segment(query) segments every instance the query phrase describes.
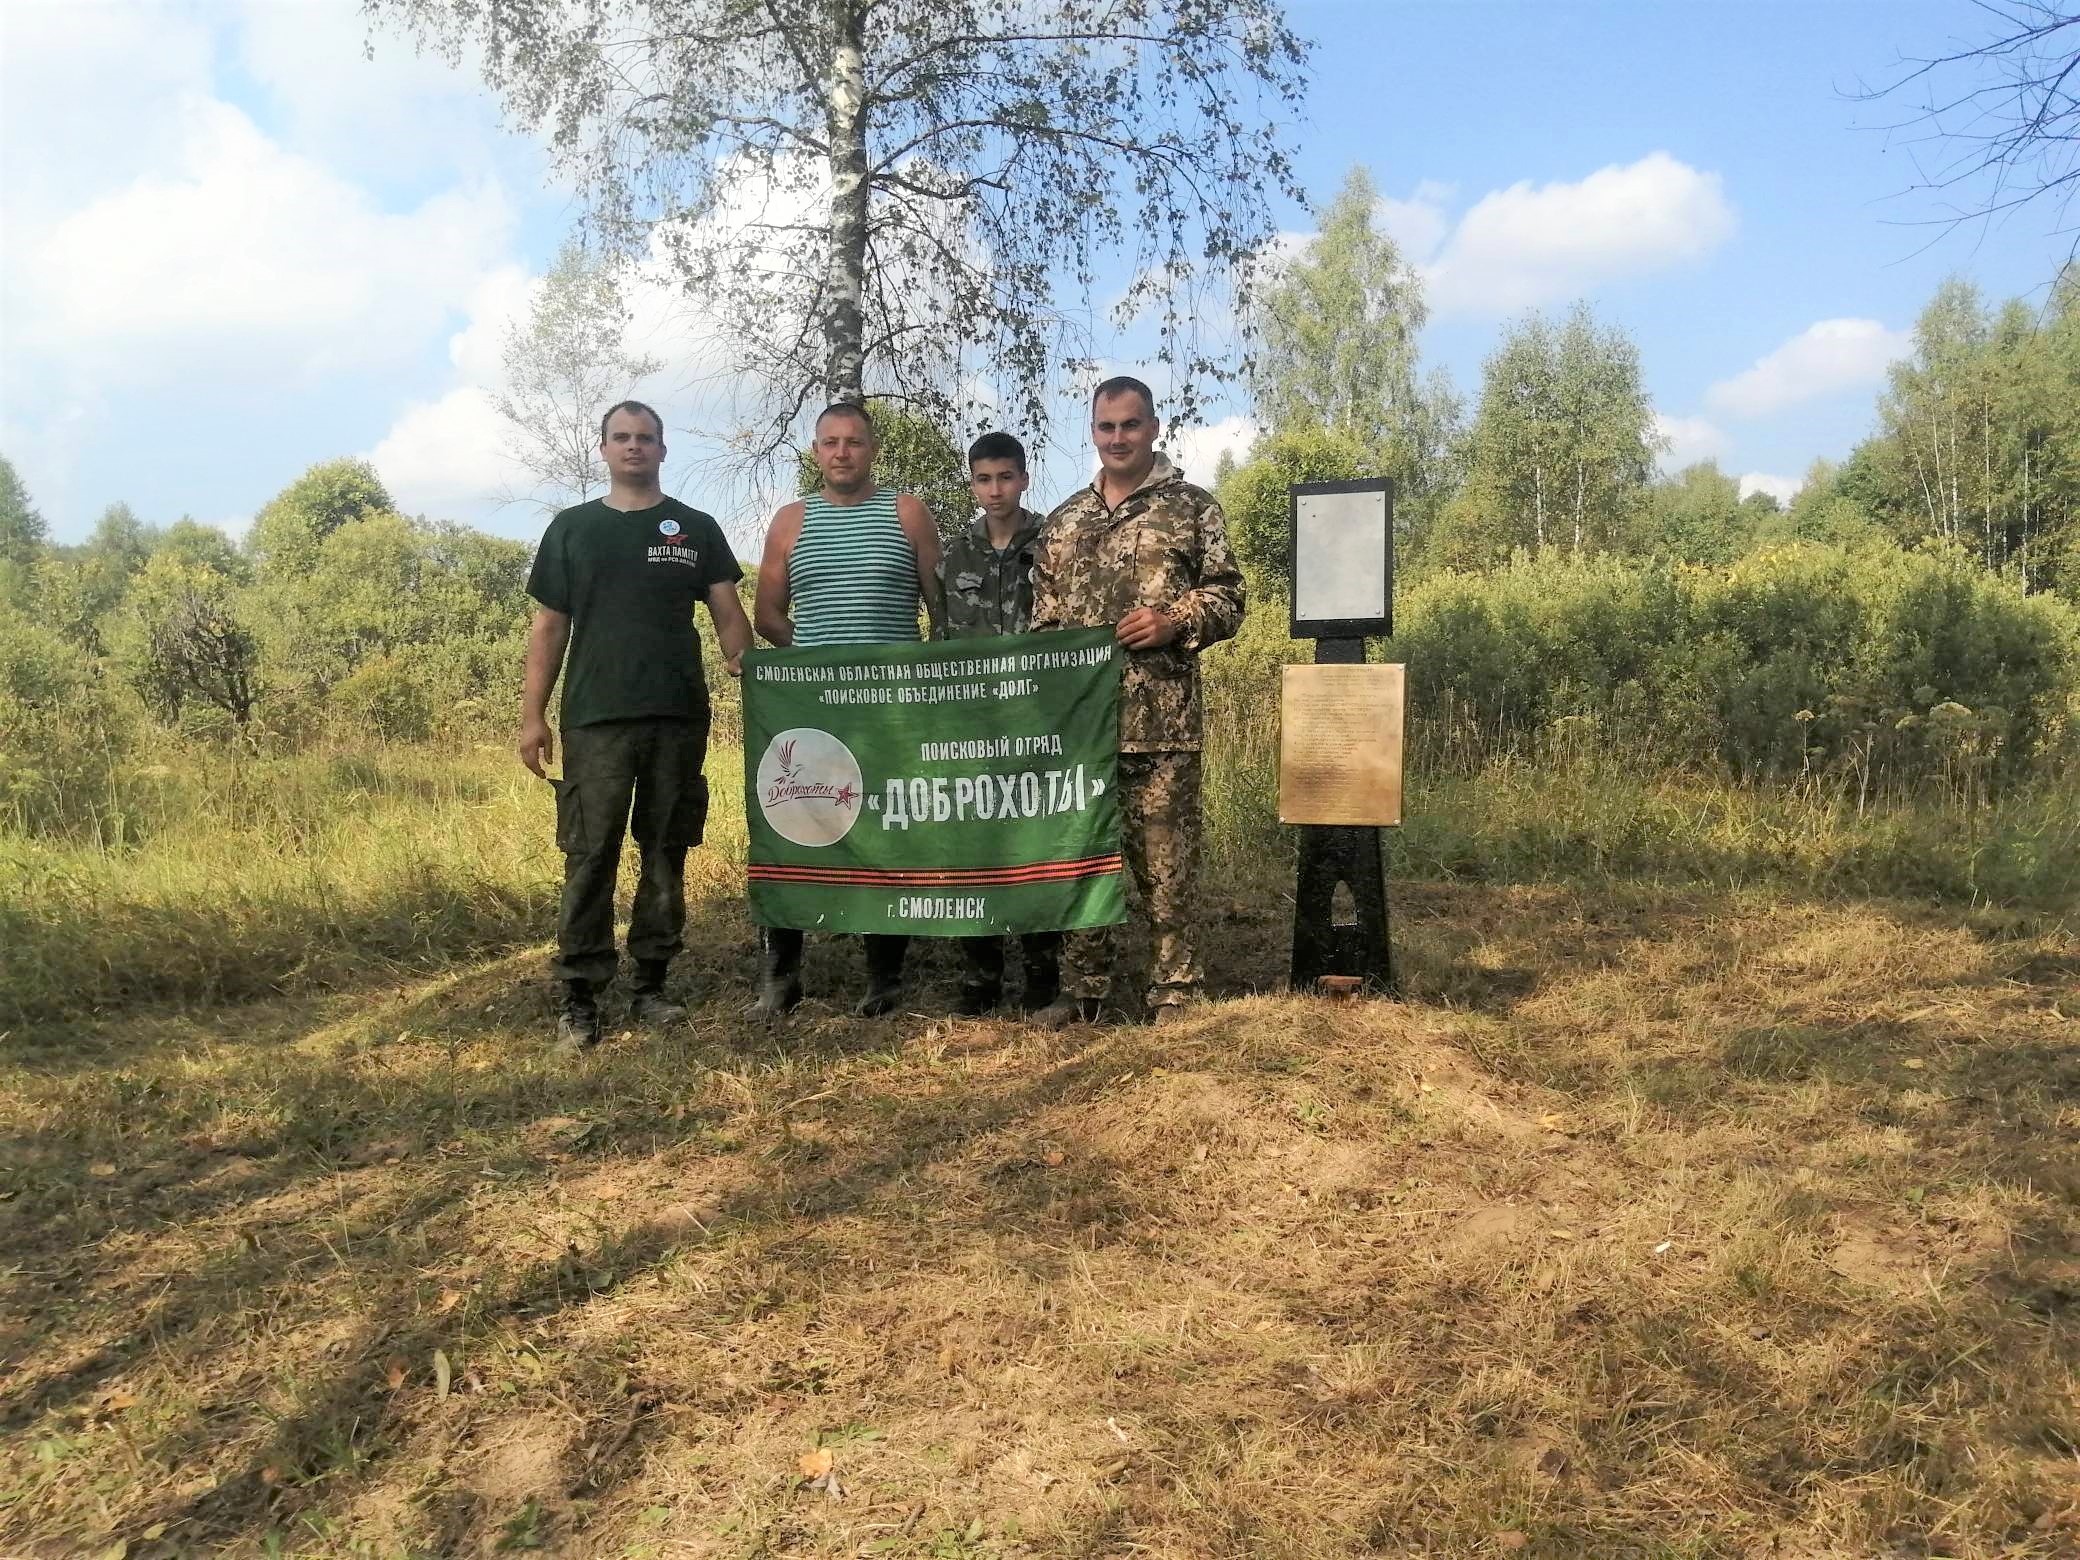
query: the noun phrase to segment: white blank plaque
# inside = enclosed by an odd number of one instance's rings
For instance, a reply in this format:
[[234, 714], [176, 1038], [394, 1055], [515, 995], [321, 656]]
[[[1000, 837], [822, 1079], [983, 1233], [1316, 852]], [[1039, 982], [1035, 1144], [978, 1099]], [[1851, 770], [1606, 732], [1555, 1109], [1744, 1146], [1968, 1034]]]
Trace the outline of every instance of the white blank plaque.
[[1295, 495], [1294, 582], [1293, 618], [1304, 623], [1387, 618], [1389, 605], [1387, 550], [1388, 496], [1383, 490], [1303, 493]]

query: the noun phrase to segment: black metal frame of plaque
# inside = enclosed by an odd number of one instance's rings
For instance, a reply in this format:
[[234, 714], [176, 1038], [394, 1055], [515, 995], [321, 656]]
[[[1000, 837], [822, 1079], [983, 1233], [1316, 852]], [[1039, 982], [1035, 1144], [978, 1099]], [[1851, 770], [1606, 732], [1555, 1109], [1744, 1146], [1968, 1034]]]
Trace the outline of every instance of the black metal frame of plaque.
[[[1295, 567], [1291, 637], [1316, 639], [1316, 664], [1363, 664], [1366, 659], [1366, 636], [1392, 632], [1393, 568], [1393, 490], [1390, 478], [1295, 484], [1289, 488], [1289, 555]], [[1375, 826], [1299, 825], [1291, 982], [1298, 990], [1316, 989], [1325, 975], [1355, 978], [1370, 988], [1393, 995], [1398, 989], [1392, 962], [1381, 831]], [[1328, 620], [1298, 617], [1298, 519], [1300, 498], [1308, 494], [1381, 491], [1385, 506], [1385, 614], [1378, 618]], [[1335, 891], [1339, 884], [1349, 888], [1355, 911], [1355, 923], [1337, 924], [1332, 921]]]
[[[1392, 634], [1393, 571], [1393, 485], [1390, 478], [1369, 478], [1296, 484], [1289, 486], [1288, 555], [1294, 570], [1289, 637], [1333, 640]], [[1300, 598], [1299, 511], [1301, 498], [1312, 495], [1360, 493], [1381, 492], [1384, 502], [1383, 550], [1384, 614], [1376, 618], [1336, 619], [1303, 619], [1298, 615]]]

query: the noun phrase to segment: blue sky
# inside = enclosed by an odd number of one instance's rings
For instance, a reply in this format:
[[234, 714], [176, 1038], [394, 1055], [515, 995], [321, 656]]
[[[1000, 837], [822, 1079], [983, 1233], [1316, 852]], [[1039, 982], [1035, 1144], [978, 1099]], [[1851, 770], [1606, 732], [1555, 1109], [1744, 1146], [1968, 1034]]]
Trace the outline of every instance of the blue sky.
[[[405, 508], [531, 538], [546, 517], [536, 504], [498, 502], [515, 483], [487, 397], [498, 381], [498, 343], [577, 212], [537, 146], [508, 130], [478, 81], [382, 37], [370, 62], [352, 0], [12, 0], [0, 9], [0, 442], [61, 539], [76, 539], [116, 499], [156, 522], [186, 514], [234, 529], [313, 460], [369, 455]], [[1471, 400], [1498, 333], [1527, 307], [1563, 309], [1579, 296], [1633, 335], [1677, 459], [1706, 455], [1765, 486], [1795, 479], [1816, 456], [1842, 456], [1868, 429], [1885, 364], [1944, 275], [1965, 272], [1991, 296], [2038, 295], [2066, 250], [2028, 210], [1993, 232], [1931, 230], [1908, 139], [1885, 131], [1910, 105], [1852, 101], [1855, 85], [1976, 32], [1981, 16], [1963, 0], [1754, 4], [1410, 4], [1315, 0], [1290, 9], [1320, 47], [1298, 164], [1307, 187], [1326, 201], [1354, 161], [1366, 163], [1386, 200], [1379, 216], [1426, 272], [1434, 314], [1423, 348]], [[1236, 402], [1175, 442], [1188, 467], [1208, 475], [1216, 450], [1248, 443], [1248, 405]], [[638, 303], [640, 346], [675, 358], [698, 347], [655, 299]], [[748, 536], [759, 498], [685, 486]], [[1085, 475], [1073, 451], [1045, 463], [1035, 493], [1050, 498]], [[1304, 234], [1310, 219], [1289, 209], [1280, 224]]]

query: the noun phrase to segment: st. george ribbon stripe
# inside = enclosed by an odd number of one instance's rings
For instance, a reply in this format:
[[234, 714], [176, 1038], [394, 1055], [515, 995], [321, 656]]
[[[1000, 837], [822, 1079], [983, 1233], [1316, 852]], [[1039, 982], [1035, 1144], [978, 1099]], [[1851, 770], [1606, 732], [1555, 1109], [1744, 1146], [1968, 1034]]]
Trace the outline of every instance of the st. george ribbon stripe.
[[818, 872], [813, 869], [775, 869], [767, 867], [750, 868], [749, 876], [758, 880], [866, 886], [921, 884], [952, 888], [1004, 886], [1053, 881], [1066, 881], [1117, 874], [1122, 869], [1116, 864], [1075, 869], [1008, 874], [998, 877], [951, 879], [926, 871], [903, 873], [841, 875]]
[[1106, 869], [1120, 865], [1122, 858], [1115, 852], [1086, 858], [995, 867], [967, 868], [931, 868], [927, 869], [824, 867], [807, 864], [753, 863], [750, 870], [761, 872], [811, 871], [820, 874], [885, 876], [889, 875], [906, 876], [924, 874], [958, 880], [995, 877], [1008, 872], [1062, 869]]
[[1071, 861], [1032, 864], [1024, 867], [972, 869], [897, 869], [823, 868], [789, 865], [750, 864], [746, 875], [757, 879], [865, 886], [916, 884], [948, 886], [1007, 886], [1015, 883], [1074, 879], [1116, 873], [1122, 869], [1122, 857], [1116, 854]]

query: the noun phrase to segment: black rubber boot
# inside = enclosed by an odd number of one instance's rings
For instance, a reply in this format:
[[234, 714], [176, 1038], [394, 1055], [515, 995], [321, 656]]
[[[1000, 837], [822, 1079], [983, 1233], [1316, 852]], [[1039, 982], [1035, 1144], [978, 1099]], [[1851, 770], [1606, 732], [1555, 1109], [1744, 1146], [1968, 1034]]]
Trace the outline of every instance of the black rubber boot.
[[594, 989], [589, 981], [574, 979], [564, 982], [564, 996], [558, 1019], [556, 1049], [559, 1055], [575, 1056], [598, 1045], [601, 1038], [601, 1022]]
[[753, 1017], [776, 1018], [789, 1013], [802, 1002], [803, 992], [800, 974], [804, 934], [797, 929], [767, 928], [764, 933], [765, 971], [760, 997], [751, 1009]]
[[633, 991], [631, 1003], [631, 1017], [637, 1022], [650, 1025], [664, 1025], [683, 1019], [686, 1015], [686, 1007], [671, 1001], [664, 994], [668, 960], [657, 959], [638, 961], [638, 978]]
[[991, 1012], [1002, 1002], [1002, 986], [962, 983], [956, 1005], [956, 1011], [960, 1016], [979, 1017]]
[[870, 981], [867, 993], [854, 1007], [855, 1015], [861, 1017], [882, 1016], [892, 1011], [899, 1005], [903, 992], [903, 969], [908, 937], [870, 934], [862, 937]]
[[1025, 934], [1020, 939], [1024, 976], [1020, 1005], [1023, 1011], [1029, 1014], [1038, 1012], [1055, 1004], [1060, 994], [1060, 935], [1056, 933]]

